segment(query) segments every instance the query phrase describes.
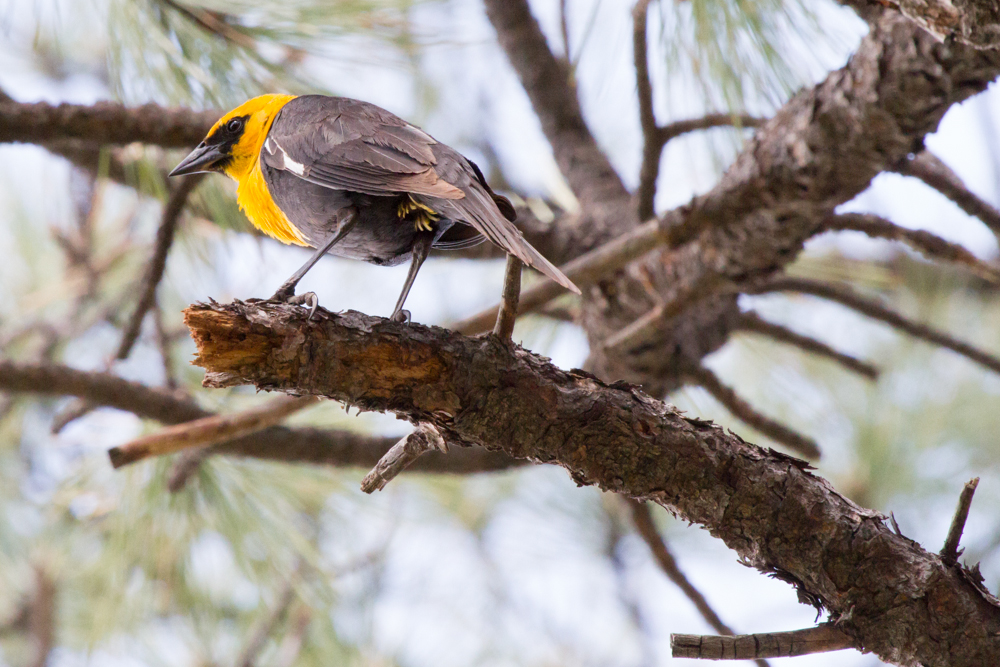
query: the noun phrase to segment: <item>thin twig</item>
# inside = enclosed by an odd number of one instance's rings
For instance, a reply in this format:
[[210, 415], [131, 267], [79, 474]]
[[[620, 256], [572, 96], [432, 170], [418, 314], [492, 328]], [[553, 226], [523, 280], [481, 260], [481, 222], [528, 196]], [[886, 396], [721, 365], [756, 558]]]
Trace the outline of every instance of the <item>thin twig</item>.
[[765, 320], [754, 312], [743, 313], [736, 325], [738, 329], [763, 335], [777, 341], [798, 347], [804, 351], [824, 357], [839, 364], [845, 368], [861, 375], [872, 381], [877, 380], [880, 372], [878, 368], [872, 364], [841, 352], [820, 341], [793, 331], [783, 326]]
[[660, 127], [658, 131], [658, 138], [661, 148], [671, 140], [683, 134], [695, 131], [723, 127], [754, 128], [762, 126], [767, 119], [748, 114], [734, 113], [712, 113], [699, 118], [681, 120], [672, 122]]
[[869, 317], [883, 322], [913, 336], [953, 351], [971, 360], [996, 373], [1000, 373], [1000, 358], [956, 339], [950, 335], [902, 316], [872, 299], [859, 295], [849, 287], [803, 278], [781, 276], [771, 280], [754, 290], [755, 293], [786, 291], [807, 294], [836, 302]]
[[108, 453], [113, 466], [117, 468], [149, 457], [162, 455], [196, 447], [204, 447], [249, 435], [279, 423], [292, 414], [319, 401], [317, 396], [292, 397], [280, 396], [254, 408], [234, 414], [216, 415], [165, 428], [153, 434], [139, 438], [119, 447], [111, 448]]
[[666, 576], [683, 592], [710, 626], [719, 633], [725, 635], [735, 635], [734, 631], [726, 625], [712, 608], [704, 596], [687, 578], [680, 568], [656, 527], [648, 504], [635, 500], [629, 499], [625, 502], [630, 506], [633, 522], [637, 532], [647, 545], [657, 563]]
[[296, 596], [295, 589], [295, 581], [298, 577], [298, 568], [296, 568], [291, 577], [285, 582], [274, 606], [267, 615], [260, 620], [255, 626], [235, 663], [236, 667], [253, 667], [255, 660], [263, 648], [268, 638], [272, 634]]
[[768, 437], [810, 459], [820, 458], [820, 450], [814, 441], [783, 424], [760, 413], [730, 387], [726, 385], [708, 368], [700, 365], [693, 365], [684, 370], [684, 375], [688, 376], [694, 383], [704, 388], [729, 411], [739, 419]]
[[278, 648], [273, 664], [277, 667], [292, 667], [296, 662], [304, 644], [305, 636], [312, 618], [312, 611], [305, 605], [300, 603], [294, 613], [292, 621], [290, 622], [291, 628], [286, 634]]
[[945, 240], [938, 236], [922, 230], [911, 230], [897, 225], [879, 216], [871, 214], [850, 213], [833, 216], [828, 220], [829, 229], [834, 230], [844, 230], [859, 231], [871, 237], [902, 242], [931, 259], [954, 262], [964, 265], [976, 275], [993, 283], [1000, 283], [1000, 269], [981, 260], [962, 246]]
[[663, 145], [658, 140], [658, 129], [653, 104], [653, 94], [648, 61], [647, 24], [647, 16], [651, 0], [638, 0], [633, 8], [633, 54], [638, 93], [640, 123], [643, 131], [644, 143], [639, 186], [637, 192], [638, 215], [640, 220], [654, 216], [654, 205], [660, 157]]
[[[200, 407], [191, 397], [130, 381], [108, 373], [82, 371], [58, 364], [14, 362], [0, 358], [0, 392], [29, 393], [51, 396], [72, 396], [131, 413], [166, 424], [176, 424], [212, 416], [211, 412]], [[320, 465], [373, 467], [395, 442], [396, 438], [368, 435], [345, 430], [274, 426], [260, 432], [211, 447], [213, 454], [258, 458], [266, 460]], [[503, 454], [478, 447], [458, 447], [447, 456], [424, 456], [411, 469], [431, 472], [461, 474], [504, 470], [524, 464]]]
[[945, 542], [940, 554], [943, 562], [948, 565], [954, 565], [961, 554], [959, 545], [968, 516], [972, 500], [980, 479], [977, 477], [966, 483], [960, 495], [959, 502]]
[[217, 13], [198, 8], [190, 8], [172, 0], [157, 0], [162, 4], [171, 8], [206, 31], [219, 37], [235, 45], [250, 49], [256, 49], [256, 42], [253, 37], [238, 30], [220, 18]]
[[361, 482], [361, 490], [369, 494], [382, 489], [394, 478], [419, 457], [429, 451], [436, 450], [447, 453], [447, 446], [437, 428], [430, 424], [422, 423], [417, 425], [413, 432], [403, 438], [387, 452]]
[[748, 660], [752, 659], [790, 657], [855, 648], [855, 641], [830, 622], [815, 627], [786, 632], [731, 636], [706, 636], [679, 634], [671, 634], [672, 657], [714, 660]]
[[[138, 339], [145, 316], [155, 306], [157, 288], [164, 274], [168, 254], [173, 242], [180, 217], [188, 198], [205, 174], [196, 174], [184, 177], [170, 195], [164, 207], [153, 250], [139, 292], [139, 298], [135, 308], [125, 326], [113, 360], [120, 361], [127, 359]], [[58, 433], [70, 423], [86, 415], [97, 406], [83, 401], [74, 401], [63, 408], [52, 421], [52, 433]]]
[[494, 335], [504, 340], [510, 340], [518, 313], [518, 306], [521, 284], [521, 276], [523, 264], [518, 258], [510, 253], [507, 257], [503, 288], [502, 299], [495, 326], [493, 331]]
[[41, 566], [36, 564], [34, 568], [35, 578], [35, 590], [28, 612], [28, 630], [33, 643], [34, 654], [30, 663], [31, 667], [45, 667], [55, 642], [56, 604], [57, 589], [51, 575]]
[[173, 242], [180, 217], [189, 196], [201, 181], [205, 174], [196, 174], [184, 177], [170, 195], [164, 207], [153, 250], [139, 292], [139, 297], [136, 307], [123, 331], [115, 359], [123, 360], [128, 357], [139, 335], [144, 317], [155, 304], [157, 288], [165, 272], [167, 257]]
[[[676, 209], [657, 219], [650, 220], [605, 244], [588, 252], [560, 267], [561, 271], [581, 288], [596, 282], [604, 276], [623, 267], [635, 259], [663, 244], [674, 246], [690, 238], [708, 224], [709, 220], [706, 216], [688, 216], [682, 211]], [[521, 315], [534, 311], [565, 292], [565, 288], [547, 278], [521, 292], [519, 307]], [[454, 323], [450, 328], [466, 335], [473, 335], [489, 331], [496, 319], [499, 308], [498, 304], [464, 320]]]
[[157, 346], [159, 351], [164, 373], [164, 383], [167, 388], [173, 391], [178, 389], [179, 385], [174, 368], [173, 357], [171, 347], [172, 342], [171, 337], [166, 331], [163, 319], [163, 314], [158, 302], [153, 305], [152, 312], [155, 329]]
[[995, 207], [970, 191], [959, 176], [945, 163], [931, 152], [925, 150], [899, 166], [898, 173], [918, 178], [950, 199], [968, 214], [978, 218], [996, 234], [1000, 235], [1000, 211]]
[[203, 446], [181, 453], [171, 468], [167, 478], [167, 488], [172, 493], [177, 493], [182, 490], [204, 461], [214, 451], [212, 446]]
[[569, 36], [567, 0], [559, 0], [560, 20], [560, 27], [564, 50], [564, 59], [567, 64], [572, 63], [571, 48]]

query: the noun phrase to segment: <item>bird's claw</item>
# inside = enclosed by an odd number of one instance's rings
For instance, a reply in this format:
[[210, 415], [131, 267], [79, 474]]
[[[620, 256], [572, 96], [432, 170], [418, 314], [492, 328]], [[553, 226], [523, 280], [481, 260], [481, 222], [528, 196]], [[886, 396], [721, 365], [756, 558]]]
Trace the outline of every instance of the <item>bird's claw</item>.
[[298, 295], [282, 286], [268, 301], [272, 302], [287, 303], [291, 305], [309, 305], [309, 314], [308, 319], [312, 320], [319, 306], [317, 295], [313, 292], [306, 292]]
[[400, 309], [395, 312], [390, 316], [391, 321], [404, 324], [409, 324], [411, 320], [411, 312], [405, 309]]

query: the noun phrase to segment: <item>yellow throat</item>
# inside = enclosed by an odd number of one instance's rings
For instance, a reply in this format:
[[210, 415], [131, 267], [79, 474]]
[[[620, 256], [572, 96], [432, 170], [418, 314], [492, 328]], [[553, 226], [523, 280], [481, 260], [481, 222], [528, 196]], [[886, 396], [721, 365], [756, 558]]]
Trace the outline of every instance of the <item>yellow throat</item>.
[[283, 242], [306, 246], [310, 244], [275, 203], [267, 187], [260, 165], [260, 152], [272, 124], [281, 108], [297, 96], [269, 94], [254, 98], [229, 112], [218, 121], [216, 128], [234, 117], [247, 116], [244, 132], [232, 149], [231, 160], [224, 170], [226, 174], [237, 182], [237, 200], [240, 207], [254, 226], [266, 234]]

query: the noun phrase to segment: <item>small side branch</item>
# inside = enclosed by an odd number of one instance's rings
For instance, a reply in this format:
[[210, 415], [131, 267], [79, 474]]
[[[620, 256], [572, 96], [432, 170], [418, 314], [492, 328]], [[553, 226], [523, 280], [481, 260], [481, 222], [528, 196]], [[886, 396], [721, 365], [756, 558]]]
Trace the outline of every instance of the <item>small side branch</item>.
[[739, 419], [775, 441], [810, 459], [818, 459], [821, 451], [813, 440], [760, 413], [730, 387], [726, 385], [707, 367], [693, 365], [683, 372], [695, 383], [705, 389], [728, 410]]
[[943, 561], [948, 565], [954, 565], [961, 554], [959, 545], [965, 524], [967, 520], [972, 500], [980, 479], [977, 477], [966, 483], [960, 495], [959, 502], [945, 542], [940, 554]]
[[1000, 236], [1000, 211], [977, 195], [970, 191], [959, 176], [945, 163], [931, 152], [924, 150], [918, 154], [911, 160], [905, 162], [898, 168], [898, 173], [917, 178], [950, 199], [968, 214], [978, 218], [996, 234]]
[[498, 337], [504, 340], [511, 340], [514, 326], [517, 316], [521, 284], [521, 278], [523, 263], [514, 255], [508, 254], [503, 289], [502, 299], [493, 332]]
[[855, 647], [854, 640], [829, 622], [815, 627], [795, 631], [732, 636], [706, 636], [679, 634], [671, 634], [672, 657], [714, 660], [743, 660], [800, 656], [816, 653], [836, 651]]
[[708, 624], [720, 634], [733, 636], [735, 632], [723, 622], [700, 591], [695, 588], [680, 569], [673, 555], [667, 547], [655, 525], [650, 509], [646, 503], [631, 499], [627, 501], [630, 507], [634, 526], [647, 545], [664, 574], [676, 585], [692, 603]]
[[638, 92], [640, 122], [643, 131], [644, 143], [639, 185], [637, 193], [639, 219], [648, 219], [654, 215], [654, 204], [660, 159], [663, 143], [659, 141], [658, 129], [653, 106], [653, 95], [648, 63], [647, 24], [647, 16], [651, 0], [638, 0], [633, 9], [633, 47], [634, 63]]
[[661, 148], [671, 140], [679, 136], [690, 132], [721, 127], [756, 128], [763, 125], [768, 120], [748, 114], [730, 113], [712, 113], [699, 118], [675, 121], [659, 128], [658, 133], [658, 138]]
[[793, 331], [783, 326], [765, 320], [755, 313], [744, 313], [737, 324], [738, 329], [766, 336], [776, 341], [791, 345], [810, 353], [826, 358], [872, 381], [877, 380], [880, 370], [874, 365], [841, 352], [820, 341]]
[[113, 467], [117, 468], [153, 456], [158, 456], [196, 447], [205, 447], [249, 435], [278, 424], [290, 415], [319, 401], [318, 397], [312, 396], [300, 397], [280, 396], [259, 407], [233, 414], [211, 416], [163, 429], [156, 433], [135, 440], [122, 446], [110, 449], [109, 454]]
[[913, 321], [902, 316], [872, 299], [860, 295], [847, 287], [804, 278], [782, 276], [768, 281], [754, 293], [785, 291], [807, 294], [836, 302], [842, 305], [918, 338], [951, 350], [971, 360], [996, 373], [1000, 373], [1000, 361], [997, 357], [935, 329]]
[[912, 230], [904, 228], [876, 215], [851, 213], [833, 216], [829, 221], [829, 229], [834, 230], [842, 230], [859, 231], [873, 238], [881, 238], [904, 243], [930, 259], [959, 263], [965, 266], [976, 275], [993, 283], [1000, 283], [1000, 270], [979, 259], [961, 245], [949, 242], [938, 236], [922, 230]]
[[424, 423], [417, 425], [413, 432], [403, 438], [389, 450], [361, 482], [361, 490], [369, 494], [382, 489], [415, 460], [428, 451], [437, 450], [445, 454], [448, 450], [446, 444], [437, 428], [429, 424]]
[[289, 607], [296, 598], [294, 583], [298, 576], [297, 569], [284, 585], [274, 606], [267, 615], [260, 620], [254, 628], [240, 654], [235, 664], [239, 667], [254, 667], [254, 662], [263, 648], [267, 640], [281, 621]]
[[182, 211], [190, 195], [203, 178], [203, 173], [184, 177], [170, 195], [164, 207], [154, 246], [154, 250], [147, 267], [139, 293], [139, 297], [136, 307], [125, 328], [115, 358], [121, 360], [127, 358], [139, 335], [144, 317], [155, 304], [157, 288], [165, 272], [167, 257], [173, 242]]
[[[693, 237], [707, 225], [711, 218], [706, 216], [690, 216], [684, 211], [676, 209], [659, 218], [650, 220], [605, 244], [578, 257], [559, 268], [567, 277], [582, 288], [623, 267], [632, 261], [661, 245], [674, 247]], [[565, 288], [551, 280], [546, 279], [521, 292], [519, 306], [521, 314], [535, 311], [566, 292]], [[500, 308], [499, 304], [451, 325], [451, 329], [466, 335], [474, 335], [488, 331], [495, 321]]]

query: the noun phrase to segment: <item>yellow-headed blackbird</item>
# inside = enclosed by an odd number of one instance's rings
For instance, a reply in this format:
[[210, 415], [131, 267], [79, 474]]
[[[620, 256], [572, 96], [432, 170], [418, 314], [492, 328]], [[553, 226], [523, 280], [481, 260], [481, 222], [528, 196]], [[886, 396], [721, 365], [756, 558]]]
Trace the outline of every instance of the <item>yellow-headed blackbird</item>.
[[210, 171], [223, 172], [238, 182], [238, 204], [257, 228], [280, 241], [317, 248], [314, 256], [279, 289], [273, 299], [316, 305], [315, 295], [293, 296], [297, 282], [327, 252], [380, 265], [395, 265], [411, 258], [410, 270], [392, 317], [400, 321], [409, 316], [402, 308], [413, 281], [431, 248], [464, 248], [485, 238], [572, 291], [580, 290], [526, 241], [512, 222], [517, 214], [509, 201], [491, 190], [477, 165], [413, 125], [374, 105], [352, 99], [322, 96], [265, 95], [252, 99], [226, 114], [213, 126], [205, 140], [172, 171], [170, 176]]

